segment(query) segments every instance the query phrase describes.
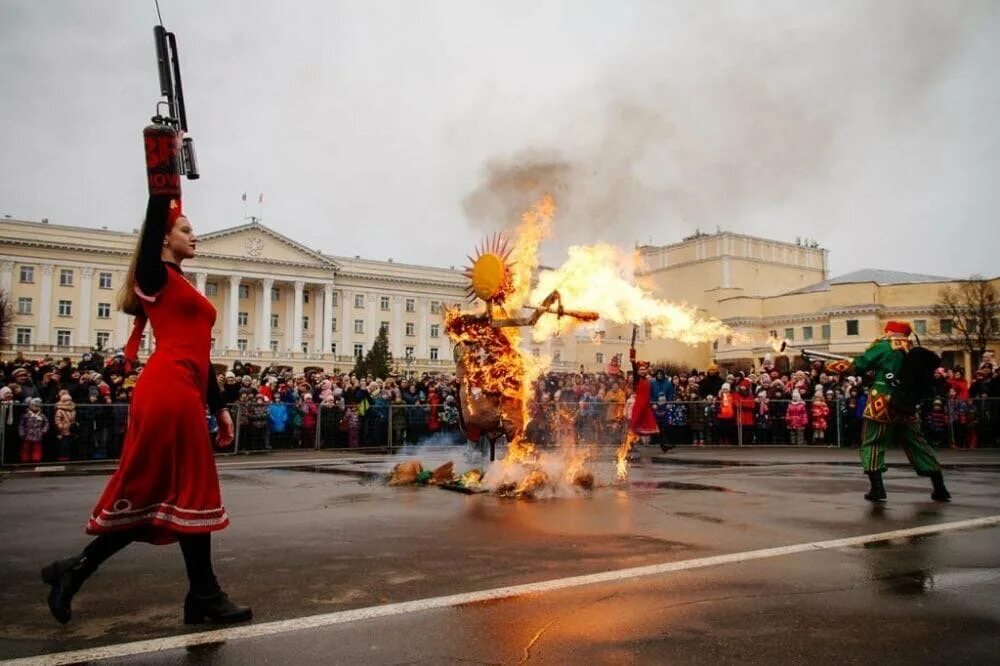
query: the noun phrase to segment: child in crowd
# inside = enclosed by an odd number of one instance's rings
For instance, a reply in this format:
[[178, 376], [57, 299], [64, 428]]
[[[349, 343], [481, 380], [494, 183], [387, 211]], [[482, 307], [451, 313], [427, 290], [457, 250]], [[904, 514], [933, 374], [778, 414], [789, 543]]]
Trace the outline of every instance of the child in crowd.
[[42, 440], [50, 428], [48, 419], [41, 411], [42, 400], [36, 397], [28, 400], [29, 409], [22, 415], [19, 424], [19, 434], [21, 438], [20, 463], [37, 463], [42, 461]]
[[805, 431], [808, 420], [808, 416], [806, 406], [801, 397], [800, 390], [796, 389], [792, 391], [792, 397], [791, 401], [788, 405], [786, 413], [786, 421], [793, 445], [800, 446], [805, 443]]
[[817, 391], [813, 399], [810, 413], [812, 424], [813, 444], [824, 444], [830, 411], [822, 391]]

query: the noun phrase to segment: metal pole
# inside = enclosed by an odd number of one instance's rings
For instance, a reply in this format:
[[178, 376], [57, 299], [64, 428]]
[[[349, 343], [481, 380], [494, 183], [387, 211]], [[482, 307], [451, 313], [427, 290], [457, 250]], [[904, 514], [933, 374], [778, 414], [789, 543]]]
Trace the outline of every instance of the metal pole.
[[236, 454], [239, 452], [240, 433], [241, 428], [240, 425], [242, 410], [242, 403], [235, 403], [236, 409], [236, 415], [234, 431], [233, 453]]
[[843, 398], [836, 398], [837, 418], [837, 448], [843, 448], [843, 441], [842, 404]]
[[388, 422], [387, 441], [388, 453], [391, 455], [393, 452], [393, 430], [392, 426], [393, 422], [393, 413], [395, 405], [390, 402], [389, 407]]
[[323, 405], [321, 404], [316, 406], [316, 434], [313, 438], [313, 451], [319, 451], [320, 447], [320, 432], [323, 428]]

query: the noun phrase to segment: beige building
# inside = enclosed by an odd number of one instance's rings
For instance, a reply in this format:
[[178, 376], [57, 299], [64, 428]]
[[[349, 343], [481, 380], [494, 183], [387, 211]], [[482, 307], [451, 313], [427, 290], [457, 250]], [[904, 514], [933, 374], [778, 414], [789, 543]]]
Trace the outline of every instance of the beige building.
[[[442, 326], [442, 308], [464, 300], [465, 279], [459, 270], [323, 255], [256, 222], [199, 236], [198, 255], [184, 265], [186, 276], [215, 306], [219, 315], [213, 331], [213, 362], [229, 364], [238, 359], [262, 365], [286, 364], [299, 369], [310, 365], [349, 370], [356, 355], [367, 352], [382, 325], [388, 328], [390, 348], [401, 371], [448, 371], [453, 367], [451, 346]], [[122, 348], [131, 329], [131, 319], [116, 309], [115, 302], [138, 238], [137, 234], [4, 219], [0, 223], [0, 288], [10, 295], [15, 312], [5, 351], [77, 355], [96, 345], [106, 348]], [[147, 353], [156, 341], [144, 340], [143, 348]]]
[[[213, 361], [229, 365], [236, 359], [257, 363], [346, 370], [369, 348], [382, 325], [388, 328], [390, 348], [401, 372], [451, 372], [454, 366], [441, 315], [445, 306], [463, 302], [466, 281], [459, 268], [440, 268], [326, 255], [304, 246], [257, 222], [201, 235], [197, 256], [185, 264], [185, 274], [218, 310], [213, 336]], [[810, 243], [789, 243], [723, 232], [695, 235], [672, 245], [637, 247], [644, 266], [638, 277], [660, 299], [686, 303], [731, 325], [737, 333], [732, 339], [692, 346], [651, 338], [644, 326], [637, 331], [640, 358], [704, 368], [710, 362], [745, 365], [761, 359], [770, 349], [767, 342], [770, 331], [799, 344], [842, 353], [859, 353], [878, 334], [885, 319], [900, 318], [913, 322], [922, 338], [954, 364], [971, 361], [949, 346], [941, 330], [948, 325], [931, 314], [941, 288], [950, 283], [946, 278], [867, 270], [829, 280], [826, 251]], [[79, 355], [95, 346], [120, 349], [129, 335], [132, 321], [114, 307], [138, 234], [6, 219], [0, 221], [0, 288], [10, 295], [15, 314], [4, 351], [37, 354]], [[580, 332], [539, 343], [525, 341], [528, 353], [551, 357], [554, 370], [603, 370], [616, 355], [627, 356], [632, 327], [601, 324], [596, 332]], [[146, 339], [143, 348], [147, 354], [156, 341]]]

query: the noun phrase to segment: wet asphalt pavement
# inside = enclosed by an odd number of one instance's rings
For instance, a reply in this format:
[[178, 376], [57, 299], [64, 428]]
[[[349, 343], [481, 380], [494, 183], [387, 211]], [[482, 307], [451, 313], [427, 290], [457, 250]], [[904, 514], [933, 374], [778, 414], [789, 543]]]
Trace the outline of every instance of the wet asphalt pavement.
[[[773, 450], [673, 451], [668, 464], [645, 463], [633, 469], [630, 488], [602, 487], [580, 497], [531, 501], [462, 495], [433, 488], [389, 488], [376, 477], [393, 463], [381, 457], [322, 459], [309, 455], [220, 461], [223, 494], [234, 524], [214, 538], [216, 570], [231, 597], [254, 606], [256, 624], [619, 569], [956, 521], [1000, 514], [1000, 455], [992, 451], [944, 455], [953, 503], [931, 503], [928, 483], [902, 468], [887, 473], [888, 505], [874, 508], [860, 497], [867, 484], [848, 452], [820, 453]], [[454, 606], [120, 658], [127, 663], [342, 663], [346, 664], [537, 663], [994, 663], [1000, 653], [1000, 526], [782, 556]], [[105, 564], [74, 600], [74, 620], [62, 628], [48, 615], [37, 570], [46, 561], [76, 552], [87, 542], [81, 527], [105, 480], [102, 475], [37, 477], [12, 475], [0, 482], [0, 562], [4, 583], [0, 591], [0, 660], [185, 634], [180, 611], [187, 582], [178, 548], [134, 545]], [[598, 478], [610, 478], [609, 464], [598, 463]]]

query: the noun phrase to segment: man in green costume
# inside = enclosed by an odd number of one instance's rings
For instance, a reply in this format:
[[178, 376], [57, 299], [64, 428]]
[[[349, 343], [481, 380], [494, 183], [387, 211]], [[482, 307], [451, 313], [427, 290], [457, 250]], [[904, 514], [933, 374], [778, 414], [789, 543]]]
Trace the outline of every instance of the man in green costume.
[[922, 434], [918, 417], [914, 414], [903, 413], [892, 405], [895, 378], [899, 377], [905, 359], [911, 348], [909, 337], [912, 331], [908, 322], [888, 321], [885, 327], [885, 336], [877, 340], [860, 356], [851, 361], [832, 361], [827, 364], [827, 371], [845, 373], [852, 367], [860, 376], [872, 370], [876, 379], [870, 388], [864, 415], [860, 453], [863, 469], [870, 479], [871, 488], [864, 498], [873, 502], [885, 502], [886, 494], [881, 475], [886, 470], [885, 459], [886, 448], [894, 443], [899, 444], [918, 475], [930, 478], [933, 485], [932, 499], [941, 502], [950, 501], [950, 494], [944, 484], [942, 472], [933, 450]]

